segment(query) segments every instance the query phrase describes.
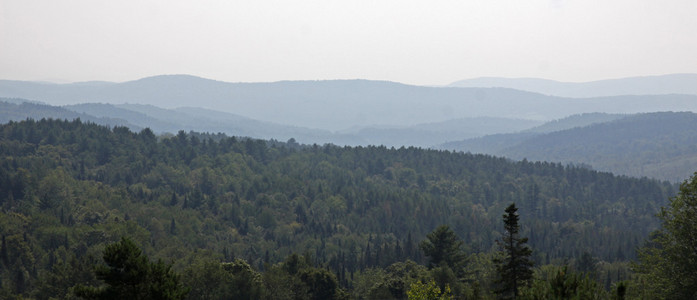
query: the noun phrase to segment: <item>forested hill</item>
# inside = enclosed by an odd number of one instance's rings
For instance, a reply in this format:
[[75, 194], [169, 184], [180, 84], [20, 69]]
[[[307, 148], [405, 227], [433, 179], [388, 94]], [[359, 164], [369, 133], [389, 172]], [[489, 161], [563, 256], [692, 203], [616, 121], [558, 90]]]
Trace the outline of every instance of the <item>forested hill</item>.
[[[594, 169], [637, 177], [648, 177], [675, 182], [680, 182], [690, 177], [697, 169], [697, 114], [689, 112], [658, 112], [623, 116], [613, 115], [583, 115], [572, 117], [556, 122], [551, 122], [537, 128], [518, 133], [493, 135], [445, 144], [443, 148], [502, 156], [514, 159], [524, 159], [589, 165]], [[548, 130], [571, 123], [574, 119], [596, 120], [592, 124], [559, 130]]]
[[423, 264], [424, 258], [416, 245], [439, 224], [449, 224], [464, 241], [470, 253], [490, 252], [502, 230], [500, 219], [504, 208], [514, 201], [520, 209], [522, 230], [534, 250], [534, 259], [539, 263], [572, 259], [585, 251], [605, 262], [622, 261], [635, 257], [634, 251], [658, 224], [654, 215], [674, 192], [674, 186], [653, 180], [628, 178], [560, 164], [524, 161], [514, 162], [498, 157], [409, 148], [312, 146], [182, 132], [172, 137], [157, 137], [148, 129], [135, 133], [124, 127], [111, 128], [75, 121], [17, 121], [0, 126], [0, 234], [5, 255], [0, 262], [3, 287], [27, 294], [33, 291], [63, 291], [78, 282], [93, 282], [92, 265], [98, 260], [104, 245], [128, 235], [151, 257], [173, 262], [176, 270], [185, 270], [200, 255], [227, 261], [237, 257], [247, 260], [254, 268], [262, 269], [265, 262], [279, 262], [293, 252], [306, 254], [313, 262], [334, 272], [343, 286], [356, 286], [353, 275], [371, 266], [383, 267], [409, 258]]
[[498, 153], [500, 155], [516, 159], [528, 158], [534, 160], [541, 160], [582, 163], [591, 165], [598, 170], [611, 170], [616, 173], [639, 177], [645, 176], [679, 182], [686, 180], [697, 170], [697, 114], [689, 112], [659, 112], [661, 113], [638, 114], [617, 120], [584, 127], [551, 133], [531, 138]]

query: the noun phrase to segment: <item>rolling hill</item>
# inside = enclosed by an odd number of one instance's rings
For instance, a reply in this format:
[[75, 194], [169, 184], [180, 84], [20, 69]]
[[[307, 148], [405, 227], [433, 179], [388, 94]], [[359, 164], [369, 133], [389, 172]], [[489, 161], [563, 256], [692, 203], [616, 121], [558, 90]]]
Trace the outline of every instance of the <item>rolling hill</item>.
[[[536, 265], [559, 264], [576, 259], [585, 251], [598, 261], [598, 276], [610, 286], [613, 282], [629, 279], [627, 265], [642, 242], [660, 223], [654, 215], [674, 192], [675, 185], [655, 180], [631, 178], [560, 164], [510, 160], [489, 156], [412, 148], [311, 146], [242, 138], [180, 133], [174, 136], [157, 137], [149, 129], [135, 133], [123, 127], [112, 128], [77, 121], [31, 120], [0, 125], [0, 233], [2, 237], [0, 267], [4, 294], [17, 293], [36, 295], [35, 299], [62, 298], [76, 283], [100, 284], [92, 272], [106, 246], [127, 236], [152, 259], [171, 262], [173, 268], [192, 284], [197, 284], [191, 269], [205, 259], [219, 263], [242, 259], [249, 270], [263, 270], [265, 283], [270, 281], [272, 266], [300, 253], [309, 264], [328, 271], [344, 287], [365, 295], [367, 290], [360, 291], [361, 282], [383, 280], [383, 273], [367, 277], [368, 273], [410, 260], [409, 264], [427, 264], [427, 258], [417, 245], [437, 226], [447, 223], [463, 244], [468, 259], [467, 270], [485, 291], [491, 289], [493, 280], [475, 275], [495, 272], [490, 258], [496, 257], [497, 242], [505, 232], [501, 222], [502, 211], [514, 201], [519, 209], [522, 236], [528, 237]], [[209, 278], [205, 268], [200, 278]]]
[[70, 120], [79, 119], [86, 122], [109, 126], [125, 126], [137, 131], [142, 128], [116, 116], [110, 117], [106, 116], [98, 117], [88, 114], [76, 112], [65, 108], [47, 105], [23, 99], [13, 98], [15, 99], [0, 98], [0, 125], [12, 121], [22, 121], [28, 119], [33, 119], [37, 120], [45, 118], [48, 119], [65, 119]]
[[229, 113], [194, 107], [184, 107], [173, 109], [165, 109], [150, 105], [124, 104], [85, 103], [58, 107], [37, 103], [31, 103], [21, 99], [7, 99], [13, 103], [1, 102], [0, 121], [4, 122], [46, 118], [71, 120], [78, 118], [84, 121], [111, 126], [125, 126], [137, 131], [143, 128], [151, 128], [156, 134], [169, 133], [176, 134], [179, 130], [215, 133], [222, 133], [232, 136], [250, 137], [285, 141], [292, 138], [303, 144], [370, 145], [384, 145], [390, 147], [412, 146], [429, 147], [450, 140], [479, 136], [495, 133], [521, 130], [539, 124], [539, 121], [506, 119], [502, 118], [467, 118], [436, 123], [430, 123], [398, 128], [360, 128], [339, 132], [291, 126], [256, 120]]
[[[446, 144], [442, 148], [504, 156], [514, 159], [521, 159], [549, 161], [589, 165], [596, 169], [621, 174], [638, 177], [644, 176], [677, 182], [685, 180], [697, 170], [697, 114], [686, 112], [663, 112], [631, 115], [606, 122], [599, 122], [586, 126], [547, 132], [535, 132], [535, 129], [515, 134], [495, 135]], [[606, 116], [611, 119], [618, 116]]]
[[602, 97], [581, 99], [557, 97], [503, 88], [470, 88], [413, 86], [391, 82], [360, 80], [292, 81], [265, 83], [230, 83], [211, 80], [185, 75], [165, 75], [121, 83], [77, 84], [53, 84], [0, 80], [0, 97], [17, 97], [41, 101], [54, 105], [60, 105], [92, 102], [113, 104], [136, 103], [171, 109], [193, 106], [231, 113], [257, 120], [302, 127], [336, 131], [359, 127], [384, 126], [405, 126], [484, 116], [517, 119], [550, 120], [585, 112], [630, 113], [661, 111], [697, 111], [697, 95], [650, 95]]

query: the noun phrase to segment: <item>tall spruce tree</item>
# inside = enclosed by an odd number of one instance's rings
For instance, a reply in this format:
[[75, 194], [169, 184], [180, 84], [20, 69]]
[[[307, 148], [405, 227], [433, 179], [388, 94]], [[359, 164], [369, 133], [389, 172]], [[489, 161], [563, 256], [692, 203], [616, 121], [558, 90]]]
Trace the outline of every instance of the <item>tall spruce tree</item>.
[[498, 278], [496, 283], [500, 285], [496, 292], [504, 299], [516, 299], [521, 286], [525, 285], [532, 277], [532, 270], [533, 262], [530, 258], [532, 251], [526, 244], [529, 238], [519, 236], [519, 231], [520, 227], [518, 223], [519, 219], [518, 210], [513, 203], [507, 207], [503, 216], [504, 226], [505, 232], [502, 240], [497, 242], [501, 248], [500, 256], [494, 260], [496, 267]]

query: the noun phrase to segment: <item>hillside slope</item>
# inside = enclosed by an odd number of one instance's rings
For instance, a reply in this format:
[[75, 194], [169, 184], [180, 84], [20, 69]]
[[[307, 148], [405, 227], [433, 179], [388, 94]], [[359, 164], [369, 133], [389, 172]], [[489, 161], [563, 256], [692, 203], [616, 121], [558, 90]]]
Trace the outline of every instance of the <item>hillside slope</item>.
[[660, 113], [640, 114], [609, 122], [536, 136], [501, 151], [497, 154], [517, 159], [525, 158], [535, 160], [570, 162], [588, 164], [599, 170], [640, 177], [645, 176], [679, 182], [689, 178], [697, 169], [697, 113], [669, 113]]
[[538, 135], [580, 127], [588, 126], [593, 124], [611, 121], [626, 117], [626, 115], [597, 113], [586, 113], [566, 117], [561, 119], [550, 121], [534, 127], [518, 131], [510, 131], [506, 133], [493, 134], [459, 141], [453, 141], [439, 145], [438, 148], [443, 149], [475, 153], [496, 154], [507, 148], [512, 147], [528, 139]]
[[[567, 128], [571, 124], [583, 124], [572, 118], [556, 121], [519, 133], [492, 135], [463, 141], [444, 144], [441, 148], [505, 156], [511, 158], [569, 163], [589, 165], [599, 170], [638, 177], [644, 176], [677, 182], [685, 180], [697, 170], [697, 114], [686, 112], [663, 112], [622, 116], [616, 115], [597, 116], [584, 119], [597, 121], [585, 126]], [[585, 117], [578, 115], [576, 119]]]
[[331, 271], [347, 287], [355, 274], [409, 259], [422, 264], [426, 261], [417, 244], [437, 226], [447, 223], [466, 244], [467, 254], [489, 254], [502, 234], [501, 213], [513, 201], [520, 209], [522, 232], [534, 250], [534, 260], [541, 264], [575, 258], [584, 250], [606, 262], [625, 262], [635, 256], [634, 251], [658, 224], [655, 214], [675, 190], [673, 185], [647, 179], [636, 179], [552, 163], [516, 162], [496, 157], [411, 148], [312, 146], [201, 134], [157, 137], [148, 128], [136, 133], [124, 127], [109, 128], [77, 121], [14, 121], [0, 126], [0, 234], [3, 238], [2, 249], [11, 254], [0, 260], [4, 288], [24, 292], [64, 293], [76, 283], [97, 282], [91, 272], [105, 245], [128, 235], [151, 258], [172, 262], [180, 273], [198, 259], [225, 261], [241, 258], [260, 270], [295, 253], [303, 253], [310, 263]]

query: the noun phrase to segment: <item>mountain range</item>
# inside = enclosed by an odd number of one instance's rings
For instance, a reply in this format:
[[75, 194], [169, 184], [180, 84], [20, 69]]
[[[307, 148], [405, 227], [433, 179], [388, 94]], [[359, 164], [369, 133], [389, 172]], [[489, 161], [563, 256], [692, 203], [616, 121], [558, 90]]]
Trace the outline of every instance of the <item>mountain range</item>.
[[241, 136], [285, 141], [292, 138], [301, 143], [308, 144], [364, 145], [383, 145], [393, 147], [409, 146], [430, 147], [447, 141], [498, 133], [516, 131], [541, 124], [541, 121], [484, 117], [456, 119], [437, 123], [429, 123], [398, 127], [378, 127], [356, 128], [338, 132], [292, 126], [256, 120], [229, 113], [194, 107], [184, 107], [173, 109], [166, 109], [150, 105], [134, 104], [120, 104], [88, 103], [69, 105], [60, 107], [37, 103], [22, 99], [0, 98], [0, 121], [4, 122], [43, 118], [64, 119], [72, 119], [79, 118], [84, 121], [111, 126], [126, 126], [136, 131], [147, 127], [158, 133], [176, 133], [180, 130], [216, 133], [222, 133], [232, 136]]
[[447, 86], [454, 87], [498, 87], [515, 89], [555, 96], [579, 98], [631, 95], [670, 94], [682, 94], [697, 95], [697, 74], [668, 74], [670, 75], [635, 77], [594, 81], [588, 82], [564, 82], [535, 78], [509, 78], [485, 77], [463, 80], [452, 83]]
[[502, 88], [422, 87], [391, 82], [360, 80], [293, 81], [266, 83], [229, 83], [185, 75], [163, 75], [121, 83], [94, 82], [67, 84], [54, 84], [0, 80], [0, 97], [21, 98], [40, 101], [53, 105], [88, 103], [103, 103], [114, 104], [135, 103], [166, 108], [174, 108], [195, 106], [238, 115], [266, 122], [333, 131], [340, 131], [356, 127], [405, 126], [476, 117], [494, 117], [514, 119], [528, 119], [544, 121], [561, 118], [574, 114], [590, 112], [619, 113], [633, 113], [663, 111], [697, 111], [697, 95], [676, 94], [596, 97], [592, 98], [568, 98]]
[[371, 145], [432, 147], [442, 149], [504, 156], [509, 158], [550, 161], [587, 165], [600, 170], [638, 177], [645, 176], [677, 182], [686, 179], [697, 167], [697, 149], [690, 148], [694, 143], [696, 121], [694, 113], [651, 113], [658, 111], [697, 111], [697, 95], [684, 84], [693, 78], [691, 74], [677, 74], [668, 76], [620, 79], [567, 86], [567, 91], [589, 89], [598, 86], [597, 91], [650, 92], [645, 86], [653, 86], [651, 91], [673, 92], [659, 95], [617, 95], [607, 92], [602, 97], [580, 98], [552, 96], [500, 87], [422, 87], [389, 82], [358, 80], [311, 81], [261, 83], [228, 83], [184, 75], [158, 76], [122, 83], [94, 82], [59, 84], [0, 80], [0, 102], [0, 121], [48, 118], [75, 119], [111, 126], [125, 126], [137, 131], [147, 127], [158, 133], [175, 133], [181, 130], [224, 134], [285, 141], [292, 138], [302, 144]]

